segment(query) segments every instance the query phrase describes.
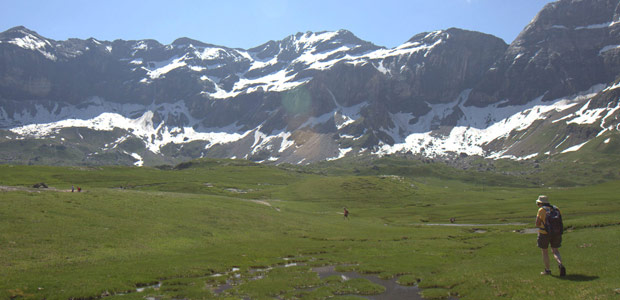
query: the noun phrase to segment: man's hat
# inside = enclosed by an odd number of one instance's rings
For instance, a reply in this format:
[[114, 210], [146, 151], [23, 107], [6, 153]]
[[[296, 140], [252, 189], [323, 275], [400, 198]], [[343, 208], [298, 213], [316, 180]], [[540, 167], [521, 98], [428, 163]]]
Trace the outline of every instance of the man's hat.
[[548, 197], [545, 195], [540, 195], [536, 201], [537, 205], [538, 203], [545, 204], [549, 204]]

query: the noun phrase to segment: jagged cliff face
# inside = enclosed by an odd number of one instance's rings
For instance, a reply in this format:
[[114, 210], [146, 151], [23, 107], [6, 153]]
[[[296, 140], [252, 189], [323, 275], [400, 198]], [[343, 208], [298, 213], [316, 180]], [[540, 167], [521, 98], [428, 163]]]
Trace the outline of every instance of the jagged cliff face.
[[483, 106], [503, 100], [508, 99], [510, 104], [523, 104], [542, 95], [544, 100], [552, 100], [584, 91], [597, 84], [612, 82], [620, 72], [620, 61], [619, 52], [616, 46], [620, 44], [620, 18], [620, 6], [617, 0], [592, 1], [570, 0], [550, 3], [542, 10], [510, 45], [502, 58], [497, 61], [487, 72], [483, 78], [475, 87], [469, 101], [471, 105]]
[[[295, 34], [280, 41], [272, 41], [248, 50], [215, 46], [184, 37], [166, 46], [152, 40], [101, 42], [95, 39], [59, 41], [47, 39], [21, 26], [0, 34], [0, 127], [6, 134], [0, 138], [0, 150], [5, 153], [3, 161], [31, 161], [39, 156], [39, 162], [62, 163], [63, 159], [48, 159], [44, 157], [68, 157], [81, 163], [120, 163], [153, 164], [205, 156], [246, 158], [258, 161], [304, 163], [351, 155], [407, 152], [429, 156], [461, 154], [516, 158], [545, 153], [558, 153], [607, 132], [617, 131], [618, 101], [616, 77], [620, 72], [620, 30], [618, 1], [565, 1], [548, 4], [510, 46], [494, 36], [454, 28], [416, 35], [396, 48], [386, 49], [361, 40], [348, 31]], [[534, 128], [546, 133], [555, 132], [556, 137], [542, 144]], [[41, 150], [42, 140], [55, 147]], [[579, 130], [574, 127], [593, 127], [599, 129]]]

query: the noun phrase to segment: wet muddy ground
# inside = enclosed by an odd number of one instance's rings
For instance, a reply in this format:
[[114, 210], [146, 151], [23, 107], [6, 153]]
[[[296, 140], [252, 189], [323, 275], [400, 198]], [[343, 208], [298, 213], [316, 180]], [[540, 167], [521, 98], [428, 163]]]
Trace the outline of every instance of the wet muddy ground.
[[[394, 300], [401, 299], [424, 300], [419, 294], [420, 290], [417, 286], [403, 286], [397, 283], [397, 278], [387, 280], [381, 279], [374, 275], [360, 274], [357, 272], [337, 272], [335, 266], [325, 266], [321, 267], [315, 267], [311, 270], [317, 273], [322, 280], [331, 276], [340, 276], [343, 281], [359, 278], [363, 278], [381, 286], [385, 287], [385, 292], [375, 295], [350, 295], [362, 298], [378, 300]], [[240, 278], [239, 274], [233, 274], [239, 270], [234, 268], [231, 272], [233, 276], [229, 274], [216, 274], [211, 276], [230, 276], [226, 283], [216, 288], [213, 292], [218, 295], [234, 287], [234, 283], [235, 279]], [[254, 273], [261, 274], [273, 268], [262, 269], [250, 270], [249, 273]], [[292, 263], [288, 263], [275, 268], [298, 266], [304, 264]], [[261, 279], [263, 275], [259, 275], [251, 280]], [[303, 289], [309, 292], [317, 288]]]
[[[400, 299], [425, 300], [419, 295], [420, 289], [416, 286], [404, 286], [397, 283], [398, 278], [386, 279], [379, 279], [376, 275], [362, 274], [353, 271], [343, 272], [336, 271], [336, 266], [324, 266], [320, 267], [314, 267], [310, 270], [317, 273], [320, 278], [324, 279], [331, 276], [338, 276], [344, 281], [360, 278], [366, 279], [373, 283], [385, 287], [385, 292], [374, 295], [361, 295], [353, 294], [348, 296], [354, 296], [365, 299], [378, 300], [396, 300]], [[289, 263], [264, 269], [250, 269], [248, 274], [257, 274], [254, 277], [241, 279], [240, 269], [234, 268], [229, 272], [222, 274], [213, 274], [208, 277], [227, 277], [225, 283], [213, 288], [212, 291], [215, 295], [224, 295], [226, 291], [235, 287], [235, 285], [244, 280], [258, 280], [264, 277], [265, 273], [275, 268], [283, 268], [304, 265], [300, 263]], [[135, 292], [139, 293], [149, 289], [159, 290], [165, 283], [160, 282], [154, 285], [138, 288]], [[158, 300], [163, 298], [156, 297], [144, 297], [148, 300]], [[302, 291], [311, 291], [319, 287], [304, 289]]]
[[355, 296], [368, 299], [382, 300], [403, 299], [421, 300], [423, 299], [419, 294], [420, 289], [416, 286], [403, 286], [397, 283], [397, 278], [386, 280], [381, 279], [374, 275], [370, 275], [360, 274], [356, 272], [339, 272], [335, 271], [335, 266], [326, 266], [322, 267], [311, 268], [313, 271], [318, 273], [321, 279], [336, 275], [341, 277], [344, 281], [357, 278], [364, 278], [376, 284], [384, 286], [386, 288], [385, 292], [377, 295], [355, 295]]

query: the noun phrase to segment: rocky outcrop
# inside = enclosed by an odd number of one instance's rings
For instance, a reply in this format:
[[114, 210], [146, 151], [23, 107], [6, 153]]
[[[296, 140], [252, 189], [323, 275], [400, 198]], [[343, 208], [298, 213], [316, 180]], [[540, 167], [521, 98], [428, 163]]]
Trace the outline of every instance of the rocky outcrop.
[[620, 3], [615, 0], [565, 0], [547, 4], [542, 10], [509, 46], [505, 53], [486, 73], [474, 89], [469, 100], [469, 105], [483, 106], [508, 99], [505, 105], [517, 105], [526, 103], [540, 96], [545, 100], [551, 100], [584, 91], [597, 84], [612, 82], [620, 71], [620, 18]]

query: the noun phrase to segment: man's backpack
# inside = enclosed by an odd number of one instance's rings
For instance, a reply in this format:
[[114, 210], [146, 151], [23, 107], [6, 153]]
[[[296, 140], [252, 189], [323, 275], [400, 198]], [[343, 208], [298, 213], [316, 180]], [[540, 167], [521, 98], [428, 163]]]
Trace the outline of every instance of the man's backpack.
[[545, 224], [545, 231], [550, 234], [558, 234], [556, 233], [563, 234], [563, 223], [561, 214], [558, 208], [554, 206], [545, 206], [546, 215]]

